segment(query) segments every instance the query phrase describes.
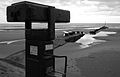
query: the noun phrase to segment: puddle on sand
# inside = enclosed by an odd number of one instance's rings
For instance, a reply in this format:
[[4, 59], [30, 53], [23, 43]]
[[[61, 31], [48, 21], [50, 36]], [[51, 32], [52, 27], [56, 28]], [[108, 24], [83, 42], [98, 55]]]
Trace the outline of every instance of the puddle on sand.
[[98, 40], [93, 37], [97, 37], [108, 36], [108, 34], [116, 34], [116, 32], [112, 32], [102, 31], [100, 32], [95, 35], [86, 34], [80, 39], [76, 41], [76, 43], [80, 43], [80, 45], [81, 43], [80, 48], [84, 48], [91, 47], [89, 46], [95, 45], [101, 42], [106, 42], [106, 40]]

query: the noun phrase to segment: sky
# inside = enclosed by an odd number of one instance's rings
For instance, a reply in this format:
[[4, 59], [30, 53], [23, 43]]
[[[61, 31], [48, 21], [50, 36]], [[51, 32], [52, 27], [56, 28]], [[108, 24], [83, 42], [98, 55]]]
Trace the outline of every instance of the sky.
[[[25, 0], [28, 1], [34, 2], [47, 5], [55, 6], [57, 8], [68, 10], [70, 11], [71, 18], [70, 21], [72, 23], [106, 23], [104, 22], [111, 23], [119, 23], [120, 21], [120, 0]], [[12, 5], [10, 4], [18, 2], [22, 1], [26, 1], [24, 0], [0, 0], [0, 23], [5, 23], [7, 22], [6, 17], [6, 7]]]

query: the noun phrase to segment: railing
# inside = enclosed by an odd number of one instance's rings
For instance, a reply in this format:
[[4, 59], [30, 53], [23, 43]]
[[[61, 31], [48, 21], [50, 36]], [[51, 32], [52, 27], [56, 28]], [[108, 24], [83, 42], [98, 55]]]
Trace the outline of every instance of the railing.
[[50, 56], [54, 58], [64, 58], [65, 60], [65, 62], [64, 73], [63, 73], [56, 71], [55, 72], [55, 68], [54, 66], [54, 71], [50, 72], [49, 75], [49, 76], [54, 77], [53, 75], [55, 75], [52, 73], [57, 73], [62, 74], [62, 77], [66, 77], [67, 69], [67, 56], [64, 56], [52, 55], [47, 54], [47, 55], [44, 56]]
[[[55, 58], [64, 58], [65, 59], [64, 73], [61, 72], [55, 71], [55, 66], [54, 66], [54, 71], [50, 72], [49, 75], [51, 75], [51, 77], [52, 77], [52, 75], [56, 75], [54, 73], [59, 73], [59, 74], [62, 74], [62, 77], [66, 77], [66, 73], [67, 73], [67, 56], [58, 56], [58, 55], [51, 55], [51, 54], [49, 55], [49, 54], [46, 54], [42, 56], [45, 56], [44, 58], [50, 58], [46, 56], [49, 56], [55, 59]], [[11, 56], [19, 53], [25, 51], [25, 49], [22, 50], [13, 54], [9, 56]], [[35, 61], [35, 60], [34, 60]], [[36, 60], [37, 61], [37, 60]], [[54, 77], [54, 76], [53, 77]]]

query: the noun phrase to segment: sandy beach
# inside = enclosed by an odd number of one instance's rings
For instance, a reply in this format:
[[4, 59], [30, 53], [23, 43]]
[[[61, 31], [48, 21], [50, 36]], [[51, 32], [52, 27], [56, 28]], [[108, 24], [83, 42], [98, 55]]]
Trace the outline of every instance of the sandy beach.
[[[0, 31], [0, 58], [4, 58], [8, 56], [9, 56], [9, 55], [22, 50], [25, 49], [25, 44], [24, 46], [25, 42], [23, 41], [22, 41], [25, 37], [25, 36], [24, 32], [25, 34], [24, 30], [7, 30], [5, 31]], [[18, 42], [13, 42], [16, 40]]]
[[[78, 44], [74, 43], [69, 43], [63, 46], [56, 49], [55, 50], [55, 54], [58, 55], [66, 55], [68, 58], [68, 64], [67, 77], [120, 77], [120, 47], [119, 48], [120, 44], [120, 29], [110, 29], [107, 31], [117, 32], [117, 34], [112, 34], [114, 35], [110, 34], [110, 35], [106, 37], [107, 36], [103, 37], [96, 37], [96, 39], [105, 40], [107, 41], [96, 45], [94, 45], [84, 49], [80, 49]], [[64, 65], [62, 61], [64, 60], [56, 60], [56, 69], [58, 69], [58, 71], [64, 70], [63, 69], [63, 65]]]
[[[55, 55], [63, 55], [68, 57], [67, 72], [67, 77], [120, 77], [120, 43], [120, 29], [108, 29], [107, 32], [117, 32], [117, 34], [109, 34], [109, 36], [95, 37], [93, 37], [100, 40], [104, 40], [107, 42], [101, 42], [93, 45], [92, 43], [90, 46], [91, 47], [83, 48], [83, 49], [79, 46], [82, 44], [76, 43], [68, 43], [63, 46], [60, 47], [55, 49], [54, 52]], [[18, 42], [14, 42], [10, 44], [5, 44], [7, 43], [1, 44], [0, 45], [0, 52], [3, 54], [0, 54], [1, 58], [4, 58], [12, 54], [22, 50], [25, 49], [24, 42], [25, 41], [20, 41]], [[20, 31], [22, 30], [18, 31], [9, 31], [4, 34], [0, 33], [1, 36], [0, 40], [6, 41], [8, 39], [15, 40], [19, 38], [19, 39], [23, 39], [24, 37], [24, 31]], [[59, 71], [63, 71], [64, 63], [63, 59], [56, 59], [56, 70]], [[24, 61], [21, 61], [22, 60], [25, 60], [24, 55], [23, 57], [24, 52], [20, 57], [19, 53], [20, 61], [17, 62], [20, 63], [18, 62], [22, 63], [23, 62], [24, 65]], [[89, 31], [87, 30], [85, 31], [87, 32]], [[9, 58], [10, 60], [13, 58]], [[81, 29], [82, 30], [84, 31], [85, 30]], [[62, 43], [61, 41], [60, 43]]]

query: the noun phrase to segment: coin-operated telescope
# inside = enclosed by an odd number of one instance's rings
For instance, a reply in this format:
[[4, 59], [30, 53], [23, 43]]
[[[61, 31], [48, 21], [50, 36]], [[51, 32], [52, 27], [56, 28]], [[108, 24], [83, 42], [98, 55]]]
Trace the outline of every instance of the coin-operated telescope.
[[[55, 58], [65, 58], [65, 68], [64, 73], [59, 73], [62, 74], [61, 77], [66, 77], [66, 71], [67, 61], [67, 57], [65, 56], [55, 56], [53, 53], [54, 48], [53, 41], [55, 38], [55, 22], [58, 23], [66, 22], [70, 22], [70, 12], [66, 10], [64, 10], [58, 9], [52, 6], [45, 5], [31, 2], [24, 1], [22, 2], [15, 3], [10, 6], [7, 7], [7, 21], [10, 22], [25, 22], [25, 31], [26, 47], [26, 77], [56, 77], [55, 74]], [[32, 29], [32, 22], [43, 22], [48, 23], [48, 28], [46, 29]]]

